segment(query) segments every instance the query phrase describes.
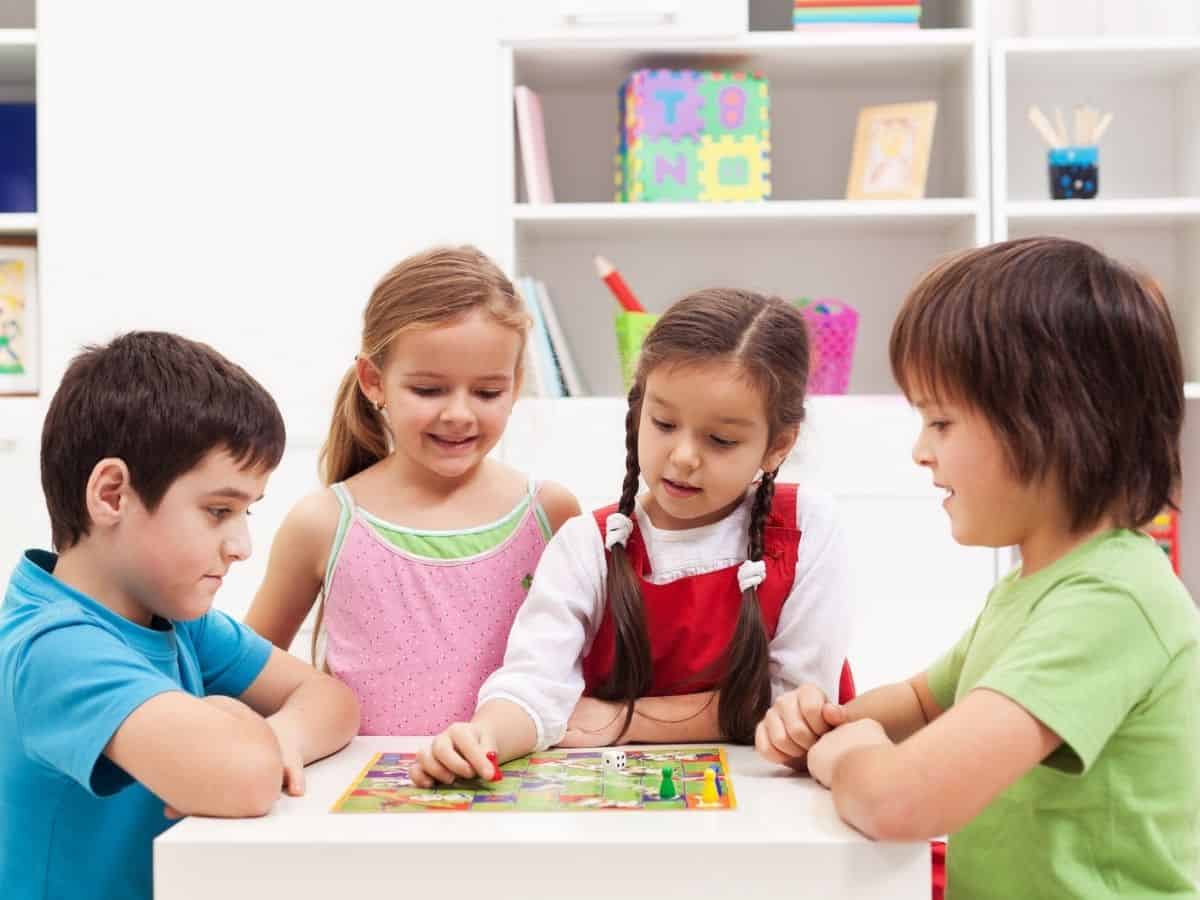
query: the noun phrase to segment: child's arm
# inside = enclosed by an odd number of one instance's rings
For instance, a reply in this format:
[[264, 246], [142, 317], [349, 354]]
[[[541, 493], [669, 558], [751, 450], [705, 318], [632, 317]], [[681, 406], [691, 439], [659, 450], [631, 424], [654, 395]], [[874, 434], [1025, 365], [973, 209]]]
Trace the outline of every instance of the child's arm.
[[127, 717], [103, 749], [104, 756], [162, 800], [167, 807], [180, 813], [220, 817], [265, 816], [279, 794], [283, 770], [280, 748], [273, 731], [261, 717], [242, 714], [232, 708], [230, 698], [198, 698], [180, 691], [165, 691], [145, 701]]
[[959, 830], [997, 796], [1052, 753], [1062, 742], [1058, 735], [1013, 700], [988, 689], [976, 689], [930, 725], [896, 746], [873, 720], [863, 719], [832, 731], [815, 745], [807, 757], [814, 778], [831, 787], [840, 817], [868, 836], [885, 840], [919, 840]]
[[[205, 700], [184, 691], [110, 629], [88, 620], [60, 616], [34, 625], [33, 633], [15, 655], [7, 688], [25, 752], [96, 796], [110, 796], [137, 780], [171, 807], [212, 816], [252, 816], [265, 814], [279, 794], [283, 766], [276, 737], [267, 723], [232, 699]], [[267, 658], [266, 643], [246, 631], [251, 639], [237, 645], [214, 676], [235, 688], [247, 682]], [[206, 631], [210, 614], [195, 623], [180, 623], [176, 628], [194, 633]]]
[[1016, 633], [1004, 632], [1002, 647], [996, 647], [996, 634], [979, 637], [977, 622], [975, 640], [990, 640], [998, 654], [961, 699], [952, 700], [961, 689], [964, 647], [970, 645], [972, 635], [929, 669], [928, 683], [937, 697], [952, 701], [945, 713], [895, 746], [875, 723], [864, 719], [831, 731], [810, 750], [809, 763], [814, 776], [832, 786], [838, 811], [853, 825], [873, 837], [920, 839], [957, 830], [1027, 772], [1041, 763], [1074, 774], [1085, 774], [1159, 679], [1170, 658], [1158, 632], [1126, 588], [1088, 575], [1060, 581], [1037, 604]]
[[341, 508], [332, 490], [322, 490], [303, 499], [290, 511], [273, 540], [265, 578], [246, 617], [246, 624], [277, 647], [288, 650], [321, 588]]
[[657, 743], [710, 741], [722, 739], [718, 716], [719, 691], [660, 697], [643, 697], [634, 702], [634, 714], [628, 730], [622, 733], [626, 717], [626, 703], [581, 697], [570, 717], [564, 737], [557, 745], [563, 747], [592, 747], [609, 746], [621, 743]]
[[831, 729], [856, 720], [870, 719], [879, 723], [892, 741], [901, 741], [941, 715], [942, 711], [929, 688], [927, 676], [924, 672], [906, 681], [874, 689], [841, 706], [832, 703], [816, 685], [805, 685], [781, 695], [772, 706], [756, 730], [756, 748], [764, 758], [804, 772], [807, 768], [806, 756], [819, 737]]
[[873, 719], [879, 723], [893, 742], [902, 741], [939, 717], [943, 712], [929, 687], [927, 672], [922, 672], [906, 681], [882, 686], [865, 693], [841, 707], [841, 715], [835, 710], [826, 710], [824, 717], [836, 725], [862, 719]]
[[274, 647], [266, 666], [239, 699], [265, 719], [277, 738], [282, 754], [285, 787], [291, 795], [298, 796], [304, 793], [303, 766], [331, 754], [345, 746], [357, 732], [359, 724], [359, 709], [356, 697], [346, 685], [333, 677], [318, 672], [304, 662]]
[[564, 487], [554, 482], [547, 481], [540, 484], [538, 490], [537, 498], [546, 516], [551, 534], [556, 534], [563, 524], [570, 519], [581, 514], [581, 510], [578, 500]]

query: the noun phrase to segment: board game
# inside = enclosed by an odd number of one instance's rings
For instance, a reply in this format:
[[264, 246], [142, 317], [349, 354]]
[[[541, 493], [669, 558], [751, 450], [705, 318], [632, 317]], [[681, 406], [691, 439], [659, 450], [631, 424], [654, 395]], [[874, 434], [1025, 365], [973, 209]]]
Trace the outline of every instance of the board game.
[[[643, 811], [736, 809], [736, 799], [722, 747], [662, 747], [624, 750], [623, 768], [613, 769], [602, 762], [603, 749], [541, 751], [500, 765], [501, 781], [471, 780], [424, 790], [413, 785], [407, 772], [416, 755], [411, 753], [377, 753], [332, 808], [333, 813], [402, 813], [436, 811], [535, 811], [632, 810]], [[665, 785], [664, 768], [670, 768], [670, 786]]]

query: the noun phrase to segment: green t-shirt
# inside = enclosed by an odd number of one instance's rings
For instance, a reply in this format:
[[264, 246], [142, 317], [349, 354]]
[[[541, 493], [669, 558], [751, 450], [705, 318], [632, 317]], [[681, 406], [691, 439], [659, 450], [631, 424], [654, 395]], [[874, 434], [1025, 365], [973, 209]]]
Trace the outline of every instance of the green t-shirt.
[[993, 690], [1018, 703], [1064, 740], [1062, 746], [998, 797], [972, 821], [951, 837], [947, 853], [947, 899], [956, 900], [1031, 898], [1196, 898], [1200, 859], [1200, 627], [1195, 606], [1159, 547], [1147, 536], [1127, 529], [1106, 532], [1025, 579], [1016, 569], [995, 586], [973, 628], [927, 672], [932, 693], [944, 710], [978, 686]]

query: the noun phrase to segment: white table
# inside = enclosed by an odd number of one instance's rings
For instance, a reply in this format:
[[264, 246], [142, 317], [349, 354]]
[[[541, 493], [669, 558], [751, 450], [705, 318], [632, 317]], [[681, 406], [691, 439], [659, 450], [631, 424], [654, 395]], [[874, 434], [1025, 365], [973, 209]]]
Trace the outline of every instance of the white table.
[[891, 900], [929, 900], [930, 858], [928, 842], [883, 844], [867, 840], [838, 819], [829, 794], [811, 781], [764, 762], [749, 747], [726, 747], [737, 803], [736, 810], [660, 812], [534, 812], [378, 814], [332, 814], [328, 811], [377, 751], [415, 751], [425, 738], [357, 738], [344, 751], [307, 769], [307, 794], [300, 798], [282, 797], [268, 817], [243, 820], [186, 818], [154, 842], [155, 900], [329, 900], [340, 897], [408, 897], [536, 900], [620, 900], [642, 897], [706, 900], [710, 898], [887, 898]]

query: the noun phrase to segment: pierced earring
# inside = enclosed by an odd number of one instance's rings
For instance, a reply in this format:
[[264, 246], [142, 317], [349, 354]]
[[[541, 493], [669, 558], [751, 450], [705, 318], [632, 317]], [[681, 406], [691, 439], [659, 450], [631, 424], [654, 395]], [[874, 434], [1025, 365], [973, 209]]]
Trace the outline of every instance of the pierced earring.
[[385, 406], [383, 402], [377, 402], [375, 405], [377, 412], [383, 412]]

